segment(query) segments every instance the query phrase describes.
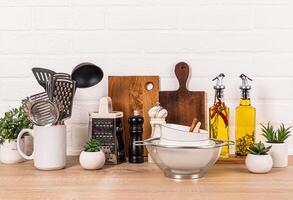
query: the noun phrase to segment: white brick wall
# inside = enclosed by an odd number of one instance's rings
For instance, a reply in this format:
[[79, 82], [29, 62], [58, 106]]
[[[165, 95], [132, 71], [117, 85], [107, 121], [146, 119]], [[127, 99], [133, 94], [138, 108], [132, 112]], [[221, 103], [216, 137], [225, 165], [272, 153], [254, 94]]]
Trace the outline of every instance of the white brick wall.
[[[257, 109], [257, 123], [263, 123], [269, 121], [277, 125], [283, 122], [288, 125], [293, 125], [293, 62], [293, 0], [153, 0], [0, 0], [0, 114], [19, 103], [19, 99], [43, 90], [37, 84], [30, 70], [33, 66], [47, 67], [57, 71], [71, 72], [72, 68], [80, 62], [89, 61], [101, 66], [107, 75], [161, 75], [161, 90], [174, 90], [178, 86], [173, 72], [175, 64], [179, 61], [187, 61], [191, 66], [192, 76], [189, 85], [190, 90], [207, 90], [209, 97], [209, 106], [212, 102], [213, 92], [211, 79], [218, 73], [223, 72], [227, 75], [226, 84], [226, 100], [231, 109], [231, 134], [233, 138], [234, 128], [235, 108], [238, 103], [240, 93], [239, 89], [240, 81], [238, 77], [240, 73], [246, 73], [254, 79], [252, 94], [253, 103]], [[75, 154], [79, 152], [87, 138], [87, 113], [98, 110], [98, 98], [107, 95], [107, 83], [106, 78], [99, 85], [89, 89], [80, 90], [77, 92], [72, 119], [68, 121], [68, 154]], [[291, 154], [293, 152], [293, 137], [289, 141]]]

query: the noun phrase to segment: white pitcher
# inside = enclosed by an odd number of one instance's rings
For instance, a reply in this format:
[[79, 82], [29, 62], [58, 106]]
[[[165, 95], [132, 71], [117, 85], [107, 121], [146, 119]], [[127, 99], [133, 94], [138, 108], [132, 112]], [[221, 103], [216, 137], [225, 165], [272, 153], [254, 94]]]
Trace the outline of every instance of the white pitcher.
[[[60, 169], [65, 168], [66, 162], [66, 126], [62, 125], [58, 126], [51, 126], [47, 127], [43, 126], [35, 126], [33, 130], [31, 129], [23, 129], [18, 136], [17, 141], [18, 151], [22, 157], [28, 160], [34, 160], [34, 165], [37, 169], [44, 170], [56, 170]], [[25, 155], [25, 153], [21, 150], [20, 146], [20, 142], [22, 137], [25, 133], [27, 133], [33, 136], [33, 148], [34, 150], [31, 156]]]

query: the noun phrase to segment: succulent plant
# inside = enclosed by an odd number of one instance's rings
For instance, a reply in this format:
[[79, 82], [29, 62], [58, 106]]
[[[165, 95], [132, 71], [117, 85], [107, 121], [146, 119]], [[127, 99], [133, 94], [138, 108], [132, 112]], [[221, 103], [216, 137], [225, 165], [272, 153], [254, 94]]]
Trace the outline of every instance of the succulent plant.
[[261, 129], [263, 133], [262, 136], [264, 136], [266, 139], [268, 143], [284, 143], [286, 139], [290, 136], [291, 131], [289, 130], [293, 127], [291, 126], [287, 128], [286, 128], [283, 123], [280, 126], [277, 130], [274, 130], [274, 127], [268, 122], [267, 126], [265, 126], [262, 124], [261, 123], [262, 128], [263, 129]]
[[84, 151], [87, 152], [99, 152], [101, 149], [101, 141], [97, 139], [90, 139], [86, 144], [84, 147]]
[[260, 140], [260, 142], [253, 144], [248, 148], [249, 153], [255, 155], [268, 155], [268, 153], [270, 150], [272, 146], [265, 147], [264, 142], [263, 144]]

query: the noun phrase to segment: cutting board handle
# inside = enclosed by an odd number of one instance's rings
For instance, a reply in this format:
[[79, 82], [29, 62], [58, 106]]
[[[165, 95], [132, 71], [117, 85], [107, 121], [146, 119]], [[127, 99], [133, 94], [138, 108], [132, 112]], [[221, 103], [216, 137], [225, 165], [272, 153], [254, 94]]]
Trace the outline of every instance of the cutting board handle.
[[179, 87], [178, 91], [188, 91], [187, 88], [187, 81], [189, 77], [189, 66], [188, 64], [184, 62], [181, 62], [177, 64], [175, 68], [175, 73], [179, 83]]

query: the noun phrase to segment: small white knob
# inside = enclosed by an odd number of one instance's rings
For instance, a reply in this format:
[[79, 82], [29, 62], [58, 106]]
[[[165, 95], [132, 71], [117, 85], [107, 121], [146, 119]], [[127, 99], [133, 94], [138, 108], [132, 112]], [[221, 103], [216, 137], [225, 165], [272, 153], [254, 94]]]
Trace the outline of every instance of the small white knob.
[[156, 116], [158, 118], [166, 118], [168, 114], [168, 111], [165, 109], [163, 109], [159, 111]]
[[134, 116], [138, 116], [139, 115], [139, 111], [135, 110], [134, 112]]
[[156, 105], [150, 109], [148, 113], [151, 119], [152, 118], [166, 118], [168, 113], [167, 110], [162, 107], [161, 107], [159, 103], [156, 103]]

